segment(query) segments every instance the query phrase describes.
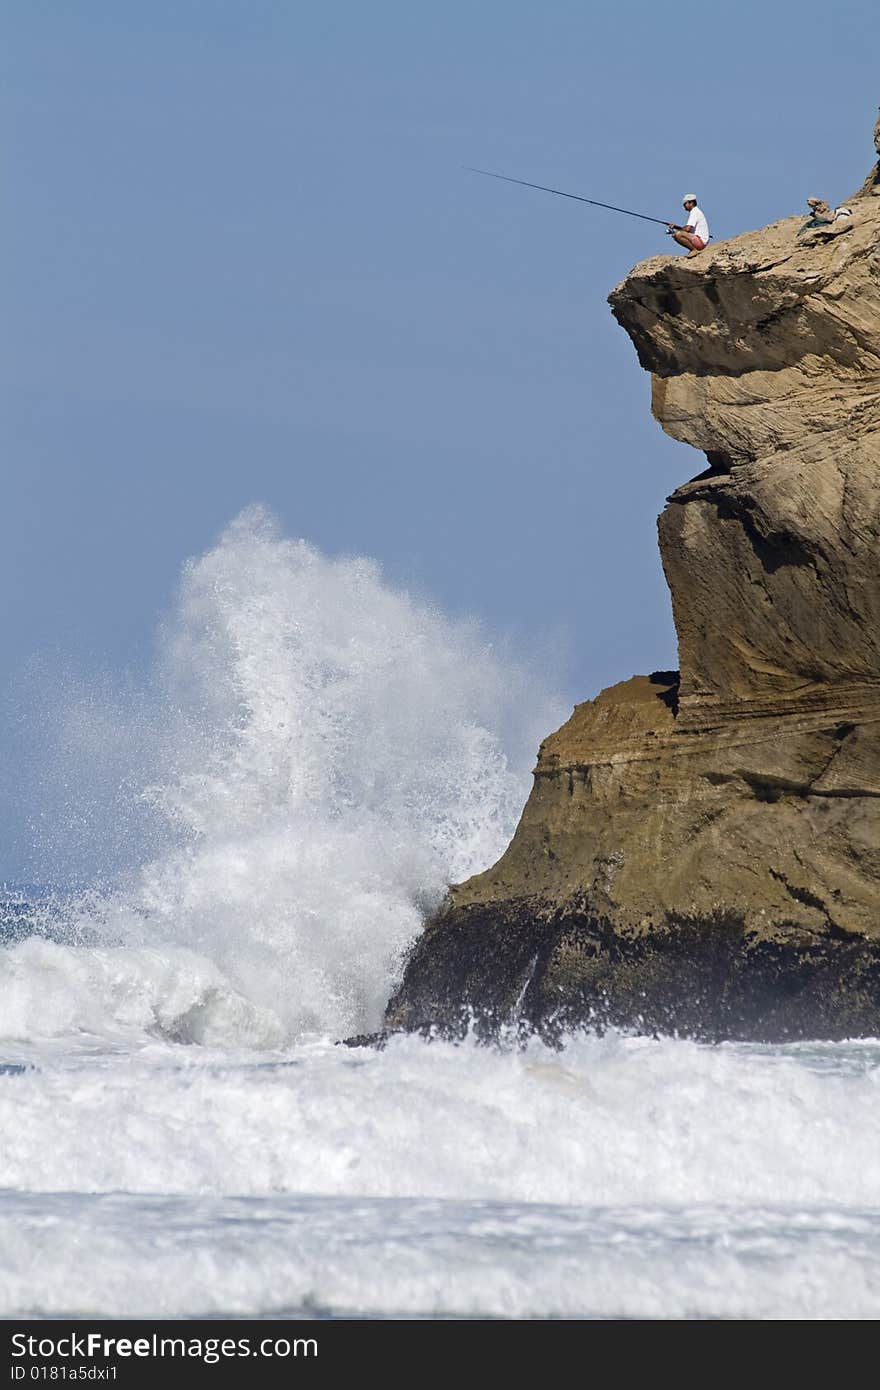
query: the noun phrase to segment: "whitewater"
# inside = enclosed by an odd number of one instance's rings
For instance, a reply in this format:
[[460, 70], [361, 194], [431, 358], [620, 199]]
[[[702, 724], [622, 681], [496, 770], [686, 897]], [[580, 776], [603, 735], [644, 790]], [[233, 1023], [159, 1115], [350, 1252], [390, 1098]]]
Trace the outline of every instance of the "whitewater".
[[582, 1033], [553, 1050], [537, 1040], [491, 1045], [395, 1036], [383, 1050], [339, 1046], [340, 1038], [377, 1029], [412, 942], [448, 884], [490, 865], [509, 841], [526, 795], [537, 742], [567, 714], [538, 673], [465, 623], [390, 585], [371, 560], [326, 557], [255, 508], [238, 517], [209, 552], [186, 566], [150, 679], [136, 692], [60, 682], [43, 700], [52, 721], [40, 734], [42, 804], [34, 809], [38, 887], [6, 891], [0, 915], [0, 1317], [164, 1317], [871, 1318], [880, 1308], [880, 1041], [766, 1047]]

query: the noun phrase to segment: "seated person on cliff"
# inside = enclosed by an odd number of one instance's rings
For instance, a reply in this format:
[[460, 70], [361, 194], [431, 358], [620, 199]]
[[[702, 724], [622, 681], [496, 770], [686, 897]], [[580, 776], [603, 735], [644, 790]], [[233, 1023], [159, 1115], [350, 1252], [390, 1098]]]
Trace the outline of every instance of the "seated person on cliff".
[[671, 223], [667, 224], [667, 229], [677, 243], [688, 249], [688, 257], [695, 256], [707, 246], [710, 234], [706, 217], [698, 206], [695, 193], [687, 193], [682, 201], [688, 216], [687, 224], [683, 226]]

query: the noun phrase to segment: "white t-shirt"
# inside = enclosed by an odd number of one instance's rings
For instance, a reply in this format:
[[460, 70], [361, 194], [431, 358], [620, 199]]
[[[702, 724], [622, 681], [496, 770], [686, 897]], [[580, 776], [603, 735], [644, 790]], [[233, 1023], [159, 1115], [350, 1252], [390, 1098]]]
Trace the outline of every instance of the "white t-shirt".
[[707, 220], [704, 214], [697, 205], [687, 213], [687, 218], [686, 225], [692, 227], [695, 235], [699, 237], [706, 246], [709, 240], [709, 230]]

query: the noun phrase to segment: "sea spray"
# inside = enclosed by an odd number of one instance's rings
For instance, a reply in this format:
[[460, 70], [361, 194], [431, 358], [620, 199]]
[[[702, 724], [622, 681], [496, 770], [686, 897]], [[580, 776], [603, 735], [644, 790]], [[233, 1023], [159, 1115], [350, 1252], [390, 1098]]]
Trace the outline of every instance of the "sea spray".
[[[538, 739], [564, 713], [513, 662], [498, 655], [475, 623], [451, 621], [429, 605], [387, 585], [376, 562], [362, 558], [330, 559], [305, 542], [286, 539], [264, 509], [250, 508], [232, 523], [211, 551], [186, 566], [175, 611], [164, 628], [151, 697], [138, 696], [130, 737], [137, 771], [152, 770], [149, 780], [116, 773], [108, 818], [115, 823], [122, 786], [163, 825], [164, 845], [98, 901], [68, 902], [51, 935], [61, 949], [74, 938], [93, 954], [71, 959], [68, 1003], [46, 1019], [47, 1032], [76, 1025], [69, 1001], [93, 987], [88, 1027], [143, 1026], [180, 1040], [222, 1042], [263, 1046], [306, 1034], [343, 1035], [377, 1026], [406, 948], [448, 884], [492, 863], [508, 842], [528, 789], [528, 771]], [[94, 759], [97, 736], [117, 750], [112, 706], [78, 699], [75, 720], [69, 716], [65, 780], [75, 782], [76, 747]], [[15, 960], [20, 989], [28, 969], [63, 971], [62, 961], [24, 944]], [[26, 1028], [38, 1026], [33, 1007], [25, 1008]], [[163, 988], [179, 1003], [170, 1009]]]

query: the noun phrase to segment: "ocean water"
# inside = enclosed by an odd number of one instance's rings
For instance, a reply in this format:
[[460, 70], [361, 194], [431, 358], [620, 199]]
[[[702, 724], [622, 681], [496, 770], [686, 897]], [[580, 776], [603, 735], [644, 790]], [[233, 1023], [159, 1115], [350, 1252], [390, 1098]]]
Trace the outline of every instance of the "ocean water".
[[394, 1038], [383, 1051], [337, 1046], [339, 1037], [376, 1028], [409, 944], [447, 884], [490, 863], [506, 845], [521, 809], [537, 742], [567, 711], [479, 631], [391, 587], [368, 560], [333, 560], [283, 537], [265, 514], [251, 510], [185, 572], [148, 690], [55, 691], [35, 822], [45, 840], [40, 889], [7, 889], [0, 907], [0, 1316], [750, 1317], [877, 1317], [880, 1305], [880, 1041], [765, 1047], [583, 1034], [558, 1049]]

